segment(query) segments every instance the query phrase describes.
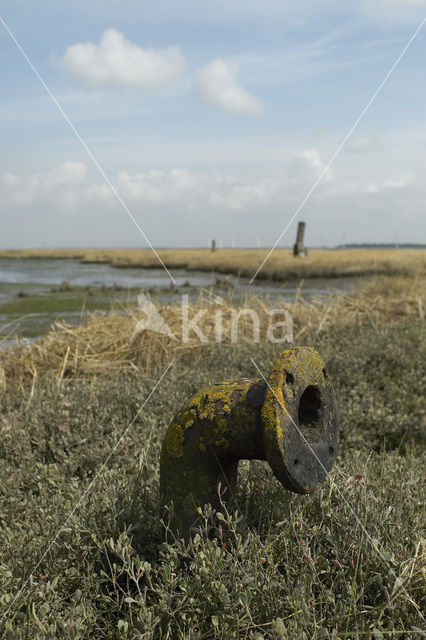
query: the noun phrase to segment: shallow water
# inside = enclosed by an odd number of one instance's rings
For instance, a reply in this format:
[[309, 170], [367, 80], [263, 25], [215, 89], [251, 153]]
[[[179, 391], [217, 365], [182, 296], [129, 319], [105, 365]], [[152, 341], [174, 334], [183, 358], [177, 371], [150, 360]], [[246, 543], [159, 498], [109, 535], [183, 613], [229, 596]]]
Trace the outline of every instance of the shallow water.
[[[273, 301], [278, 295], [281, 299], [293, 300], [300, 286], [301, 282], [270, 282], [260, 280], [251, 285], [247, 279], [182, 269], [171, 270], [178, 288], [171, 288], [169, 277], [164, 269], [116, 268], [106, 264], [84, 264], [77, 260], [27, 259], [0, 259], [0, 336], [17, 333], [22, 337], [35, 337], [42, 334], [54, 320], [62, 319], [72, 323], [80, 322], [85, 315], [86, 305], [90, 308], [106, 308], [113, 301], [121, 303], [136, 302], [138, 293], [149, 290], [151, 297], [164, 301], [176, 298], [179, 293], [187, 293], [193, 298], [198, 297], [201, 288], [213, 287], [217, 295], [226, 296], [231, 290], [237, 299], [251, 293], [267, 293]], [[337, 294], [348, 292], [357, 288], [359, 281], [353, 278], [313, 279], [304, 281], [300, 292], [305, 296]], [[65, 281], [69, 283], [72, 292], [59, 293], [57, 289]], [[77, 309], [70, 309], [70, 298], [84, 303]], [[56, 303], [54, 309], [47, 308], [49, 302]], [[18, 296], [24, 292], [25, 298]], [[5, 328], [13, 320], [13, 325]]]
[[[78, 260], [48, 259], [0, 259], [0, 283], [19, 284], [21, 285], [32, 283], [58, 285], [63, 281], [67, 281], [71, 284], [77, 286], [91, 286], [104, 285], [111, 286], [115, 284], [126, 287], [147, 288], [154, 286], [169, 286], [170, 279], [164, 269], [120, 268], [113, 267], [108, 264], [82, 263]], [[195, 271], [190, 273], [180, 268], [180, 270], [173, 270], [173, 275], [178, 285], [182, 285], [190, 274], [192, 284], [199, 287], [212, 281], [209, 273]]]

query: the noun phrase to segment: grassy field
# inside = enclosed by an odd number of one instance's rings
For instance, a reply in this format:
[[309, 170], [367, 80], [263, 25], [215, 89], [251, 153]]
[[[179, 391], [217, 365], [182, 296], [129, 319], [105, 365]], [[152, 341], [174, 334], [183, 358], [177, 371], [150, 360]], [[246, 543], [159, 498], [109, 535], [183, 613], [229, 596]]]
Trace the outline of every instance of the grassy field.
[[[426, 270], [426, 250], [418, 249], [359, 249], [337, 250], [311, 250], [305, 258], [294, 258], [290, 249], [276, 249], [271, 255], [258, 275], [259, 279], [289, 280], [304, 278], [326, 278], [383, 274], [388, 275], [424, 274]], [[243, 277], [252, 278], [269, 252], [265, 249], [222, 249], [215, 252], [199, 249], [159, 250], [158, 254], [169, 269], [184, 268], [191, 270], [238, 274]], [[151, 250], [125, 249], [103, 249], [85, 250], [42, 250], [0, 251], [0, 258], [68, 258], [79, 259], [84, 262], [107, 263], [117, 267], [130, 267], [161, 268], [159, 260]]]
[[[58, 325], [34, 345], [0, 351], [0, 551], [0, 638], [227, 639], [423, 638], [425, 594], [424, 484], [425, 372], [425, 277], [376, 278], [358, 293], [326, 299], [293, 300], [294, 343], [312, 345], [323, 355], [334, 382], [341, 423], [340, 454], [333, 471], [319, 492], [309, 497], [285, 493], [264, 462], [241, 463], [238, 510], [223, 514], [223, 538], [208, 539], [203, 518], [198, 536], [190, 543], [164, 541], [167, 522], [160, 522], [158, 496], [159, 451], [165, 431], [177, 409], [202, 386], [219, 380], [257, 375], [250, 356], [265, 373], [283, 346], [270, 344], [262, 333], [260, 343], [252, 344], [250, 323], [242, 323], [240, 343], [183, 344], [147, 331], [130, 340], [140, 314], [129, 306], [127, 313], [94, 314], [81, 326]], [[173, 355], [177, 359], [121, 442], [120, 440]], [[202, 327], [210, 338], [213, 334], [211, 299], [196, 301], [190, 312], [208, 308]], [[177, 334], [180, 310], [167, 304], [160, 312]], [[257, 298], [246, 302], [266, 314], [267, 299]]]

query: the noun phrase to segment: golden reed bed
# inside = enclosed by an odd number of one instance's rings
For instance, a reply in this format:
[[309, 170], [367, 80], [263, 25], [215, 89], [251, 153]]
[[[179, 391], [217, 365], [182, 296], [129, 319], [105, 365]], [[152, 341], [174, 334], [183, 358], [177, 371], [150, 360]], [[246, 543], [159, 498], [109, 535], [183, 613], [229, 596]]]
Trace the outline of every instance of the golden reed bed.
[[[256, 278], [280, 280], [291, 280], [303, 278], [321, 278], [375, 275], [413, 275], [426, 273], [426, 249], [359, 249], [331, 250], [313, 249], [305, 258], [294, 258], [290, 249], [275, 249]], [[229, 273], [251, 278], [259, 268], [269, 251], [265, 249], [220, 249], [214, 252], [206, 249], [169, 249], [157, 251], [168, 269], [183, 268], [190, 270], [213, 271], [221, 273]], [[106, 263], [118, 267], [162, 268], [152, 249], [65, 249], [61, 250], [0, 250], [0, 258], [78, 259], [83, 262]]]

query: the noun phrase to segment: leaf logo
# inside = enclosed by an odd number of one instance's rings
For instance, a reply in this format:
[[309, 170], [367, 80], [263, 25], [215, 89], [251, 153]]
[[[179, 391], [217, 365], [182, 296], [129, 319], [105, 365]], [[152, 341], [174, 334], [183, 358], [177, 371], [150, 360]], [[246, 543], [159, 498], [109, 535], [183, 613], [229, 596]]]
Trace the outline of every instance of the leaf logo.
[[146, 315], [146, 319], [138, 321], [136, 325], [130, 340], [131, 342], [137, 334], [143, 331], [149, 330], [158, 333], [165, 335], [175, 340], [178, 340], [162, 317], [156, 307], [145, 294], [140, 294], [138, 297], [138, 305], [140, 310]]

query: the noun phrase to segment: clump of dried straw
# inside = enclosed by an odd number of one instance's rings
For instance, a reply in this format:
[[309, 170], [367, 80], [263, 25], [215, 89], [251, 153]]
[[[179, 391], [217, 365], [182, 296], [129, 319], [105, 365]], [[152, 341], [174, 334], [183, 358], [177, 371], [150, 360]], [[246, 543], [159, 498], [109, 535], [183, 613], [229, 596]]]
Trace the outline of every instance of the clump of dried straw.
[[[17, 340], [16, 345], [0, 349], [0, 393], [19, 391], [33, 393], [38, 381], [48, 379], [59, 387], [65, 376], [88, 377], [142, 372], [148, 376], [155, 376], [167, 366], [173, 356], [190, 361], [193, 366], [209, 346], [192, 334], [188, 343], [181, 342], [181, 314], [180, 301], [159, 306], [162, 317], [178, 339], [147, 330], [135, 333], [135, 325], [146, 316], [136, 307], [112, 307], [108, 314], [97, 312], [89, 315], [84, 323], [74, 326], [57, 321], [47, 333], [35, 342]], [[351, 322], [376, 324], [385, 321], [394, 321], [402, 317], [416, 317], [424, 320], [426, 281], [424, 277], [381, 277], [371, 281], [356, 293], [321, 296], [301, 297], [300, 289], [291, 303], [271, 302], [266, 296], [253, 296], [237, 303], [256, 310], [260, 323], [260, 340], [265, 340], [270, 318], [268, 311], [273, 307], [285, 307], [292, 313], [294, 342], [308, 342], [313, 333], [330, 330], [338, 324]], [[212, 291], [202, 291], [198, 299], [189, 306], [190, 319], [199, 311], [205, 311], [198, 324], [211, 344], [215, 342], [215, 314], [219, 308]], [[231, 296], [221, 301], [222, 326], [222, 341], [230, 344], [232, 313], [238, 310]], [[238, 341], [253, 342], [253, 321], [249, 314], [241, 314], [238, 323]]]

